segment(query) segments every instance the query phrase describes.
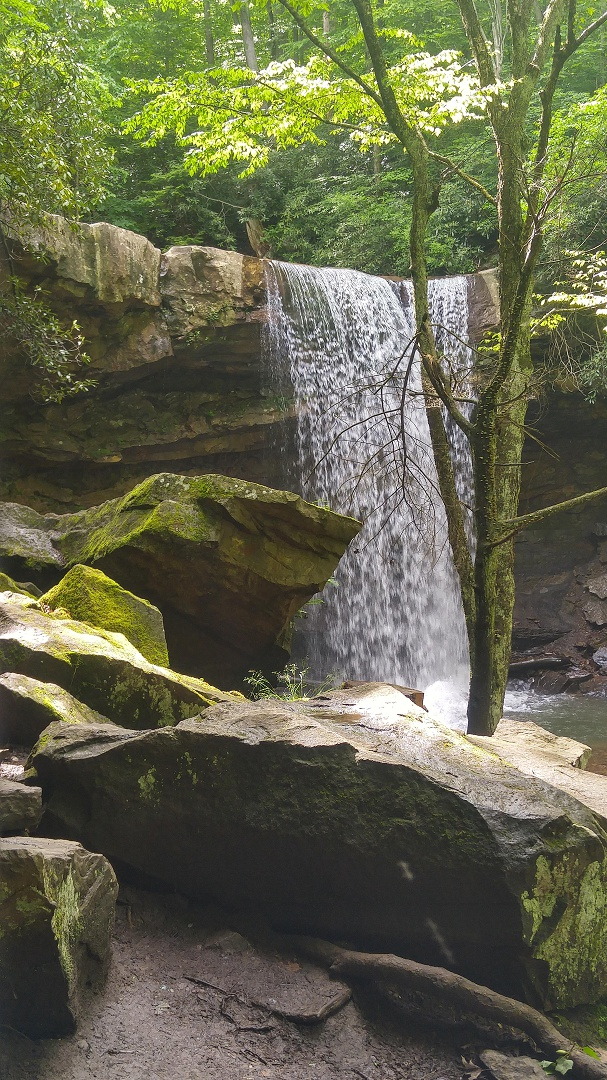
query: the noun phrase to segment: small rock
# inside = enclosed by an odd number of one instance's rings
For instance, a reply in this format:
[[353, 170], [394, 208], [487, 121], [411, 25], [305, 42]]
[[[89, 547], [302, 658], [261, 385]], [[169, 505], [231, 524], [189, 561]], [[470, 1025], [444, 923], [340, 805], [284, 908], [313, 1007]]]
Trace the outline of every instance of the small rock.
[[588, 591], [601, 599], [607, 599], [607, 573], [603, 573], [587, 581], [586, 586], [585, 586]]
[[592, 656], [592, 660], [603, 673], [607, 674], [607, 647], [602, 647], [595, 652]]
[[0, 835], [27, 832], [35, 829], [42, 815], [42, 793], [40, 788], [32, 787], [7, 779], [0, 778]]

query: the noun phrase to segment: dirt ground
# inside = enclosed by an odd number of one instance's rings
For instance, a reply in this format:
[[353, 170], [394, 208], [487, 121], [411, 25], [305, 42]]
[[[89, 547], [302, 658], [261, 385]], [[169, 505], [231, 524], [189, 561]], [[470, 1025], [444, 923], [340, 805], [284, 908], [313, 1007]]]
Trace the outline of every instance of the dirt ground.
[[[258, 1080], [460, 1080], [464, 1074], [460, 1047], [432, 1033], [406, 1030], [401, 1022], [362, 1010], [348, 995], [347, 988], [330, 981], [320, 969], [245, 939], [246, 927], [230, 927], [223, 914], [174, 897], [160, 896], [136, 890], [123, 890], [118, 907], [113, 960], [105, 991], [91, 999], [74, 1035], [66, 1039], [33, 1041], [10, 1031], [0, 1032], [0, 1080]], [[304, 1024], [285, 1019], [284, 1014], [307, 1014], [336, 1008], [323, 1022]]]

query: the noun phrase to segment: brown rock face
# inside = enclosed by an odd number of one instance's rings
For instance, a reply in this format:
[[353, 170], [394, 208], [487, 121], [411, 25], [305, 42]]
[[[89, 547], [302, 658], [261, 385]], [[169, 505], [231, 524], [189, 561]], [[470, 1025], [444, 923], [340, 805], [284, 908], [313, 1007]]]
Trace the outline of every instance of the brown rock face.
[[[513, 643], [518, 651], [535, 650], [569, 658], [576, 668], [596, 677], [580, 684], [580, 691], [607, 688], [607, 680], [592, 659], [593, 653], [605, 643], [607, 626], [607, 500], [603, 499], [577, 511], [560, 514], [521, 534], [517, 542], [517, 601], [515, 611]], [[549, 452], [531, 440], [524, 451], [522, 512], [561, 501], [606, 485], [607, 405], [604, 401], [591, 406], [574, 394], [554, 394], [541, 410], [532, 404], [529, 413], [529, 423]]]
[[176, 465], [183, 472], [219, 471], [261, 479], [260, 455], [267, 445], [267, 429], [285, 414], [262, 390], [260, 367], [260, 325], [264, 315], [263, 268], [259, 260], [211, 248], [178, 246], [164, 255], [143, 237], [104, 223], [73, 227], [60, 218], [51, 217], [48, 229], [11, 242], [14, 257], [12, 266], [0, 266], [0, 271], [16, 273], [28, 285], [42, 285], [46, 299], [67, 326], [77, 318], [92, 361], [85, 374], [97, 381], [93, 391], [59, 404], [41, 405], [32, 398], [34, 375], [15, 354], [0, 353], [4, 408], [0, 444], [3, 466], [0, 495], [44, 509], [72, 509], [121, 494], [152, 472]]

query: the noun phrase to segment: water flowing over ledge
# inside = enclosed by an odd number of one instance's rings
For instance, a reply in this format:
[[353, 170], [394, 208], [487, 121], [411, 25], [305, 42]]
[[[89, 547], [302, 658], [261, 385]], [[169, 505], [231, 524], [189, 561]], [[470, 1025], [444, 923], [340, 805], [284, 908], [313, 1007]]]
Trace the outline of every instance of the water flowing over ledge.
[[[365, 527], [338, 568], [338, 586], [325, 589], [324, 602], [310, 611], [296, 638], [295, 655], [306, 655], [314, 680], [332, 674], [353, 679], [383, 680], [426, 688], [437, 682], [465, 684], [467, 675], [467, 644], [459, 588], [448, 549], [444, 511], [439, 497], [421, 389], [420, 363], [414, 349], [414, 327], [410, 283], [389, 281], [354, 271], [269, 262], [267, 266], [268, 319], [264, 346], [268, 388], [294, 397], [297, 420], [295, 461], [285, 460], [285, 484], [309, 499], [364, 519]], [[432, 322], [447, 364], [464, 379], [472, 357], [468, 342], [468, 283], [465, 276], [432, 281], [430, 292]], [[464, 501], [470, 495], [470, 467], [461, 436], [450, 430], [459, 488]]]

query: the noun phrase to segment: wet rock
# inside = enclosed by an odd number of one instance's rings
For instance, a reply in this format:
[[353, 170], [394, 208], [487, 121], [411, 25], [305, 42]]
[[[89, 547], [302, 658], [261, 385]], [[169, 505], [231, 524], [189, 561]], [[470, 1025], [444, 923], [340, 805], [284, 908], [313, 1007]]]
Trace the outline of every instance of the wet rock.
[[602, 673], [607, 674], [607, 648], [598, 649], [593, 655], [592, 659]]
[[587, 621], [597, 627], [601, 628], [607, 625], [607, 600], [592, 597], [584, 605], [582, 609], [584, 617]]
[[103, 856], [86, 851], [78, 844], [63, 840], [14, 837], [0, 839], [0, 904], [2, 911], [0, 930], [0, 1014], [3, 1023], [33, 1038], [66, 1035], [74, 1029], [86, 985], [101, 983], [107, 970], [117, 888], [115, 876], [110, 865]]
[[150, 663], [168, 667], [169, 660], [161, 612], [154, 605], [124, 589], [97, 569], [83, 565], [75, 565], [58, 584], [40, 598], [41, 606], [55, 613], [59, 608], [71, 618], [105, 630], [121, 633], [135, 646]]
[[8, 672], [0, 676], [0, 737], [2, 741], [26, 747], [32, 747], [46, 727], [53, 722], [98, 724], [108, 722], [108, 718], [79, 701], [60, 686], [47, 682], [43, 682], [15, 672]]
[[603, 573], [587, 581], [586, 588], [589, 592], [603, 600], [607, 599], [607, 573]]
[[0, 777], [0, 835], [4, 836], [9, 834], [29, 832], [34, 830], [40, 821], [42, 814], [41, 788], [29, 786]]
[[[61, 686], [90, 708], [127, 727], [148, 727], [173, 724], [219, 701], [233, 699], [202, 680], [181, 675], [166, 668], [151, 664], [120, 634], [95, 629], [84, 623], [45, 613], [36, 600], [14, 594], [0, 594], [0, 663], [5, 670]], [[34, 698], [30, 688], [25, 692]], [[23, 697], [23, 684], [18, 692]]]
[[497, 756], [436, 723], [395, 689], [388, 688], [384, 699], [376, 687], [371, 694], [344, 690], [317, 703], [245, 702], [220, 705], [171, 729], [136, 733], [101, 727], [54, 726], [32, 758], [47, 803], [47, 824], [101, 851], [134, 874], [185, 893], [266, 916], [279, 928], [342, 941], [453, 968], [471, 978], [538, 1003], [562, 1007], [602, 996], [607, 972], [604, 938], [607, 927], [605, 820], [542, 780], [522, 774]]
[[[308, 503], [296, 495], [220, 476], [188, 477], [163, 473], [145, 481], [122, 499], [73, 514], [29, 517], [11, 503], [0, 508], [5, 518], [16, 523], [4, 530], [16, 539], [0, 551], [18, 565], [29, 557], [58, 570], [77, 563], [93, 563], [129, 590], [157, 605], [162, 610], [170, 655], [175, 666], [230, 689], [241, 681], [250, 668], [279, 669], [287, 657], [281, 639], [297, 610], [328, 581], [348, 543], [360, 529], [359, 523]], [[20, 528], [24, 518], [29, 523], [26, 531]]]

